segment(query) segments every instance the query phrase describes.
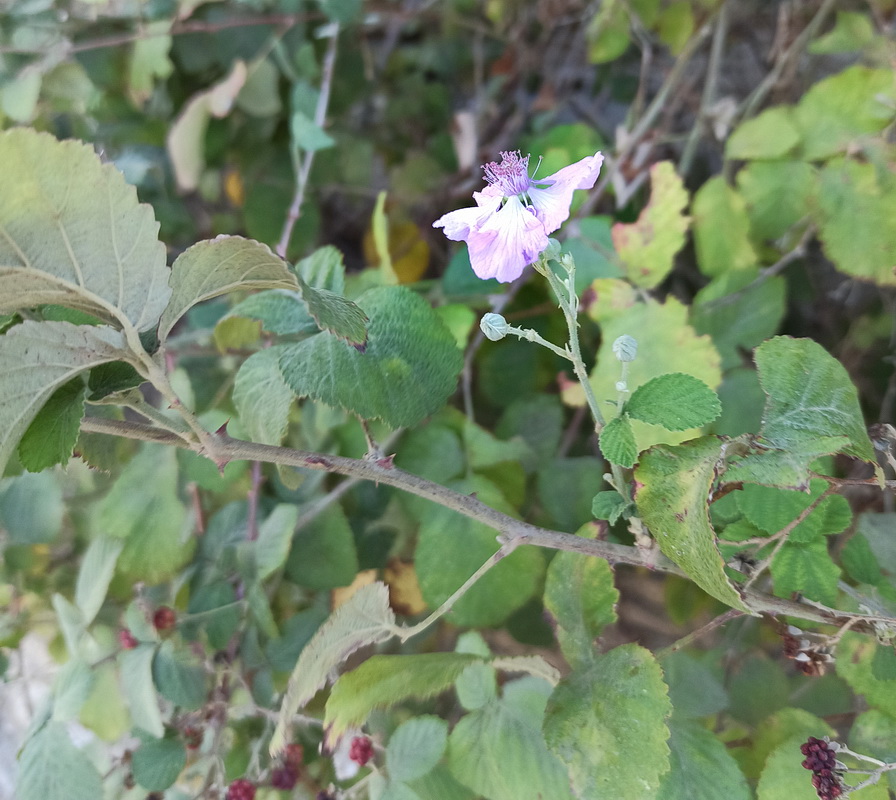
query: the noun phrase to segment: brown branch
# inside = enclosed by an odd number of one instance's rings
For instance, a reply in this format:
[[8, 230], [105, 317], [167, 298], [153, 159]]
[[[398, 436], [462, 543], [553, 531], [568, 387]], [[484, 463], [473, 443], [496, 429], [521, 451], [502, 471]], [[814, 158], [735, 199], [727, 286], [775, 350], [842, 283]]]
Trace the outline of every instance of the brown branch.
[[[639, 548], [591, 539], [539, 527], [506, 515], [484, 504], [473, 495], [466, 495], [394, 467], [390, 464], [248, 442], [217, 434], [214, 453], [217, 459], [255, 461], [329, 472], [391, 486], [432, 501], [491, 527], [499, 533], [499, 541], [516, 545], [531, 545], [602, 558], [613, 564], [623, 563], [681, 576], [688, 577], [677, 565], [653, 551], [646, 553]], [[874, 615], [858, 615], [787, 600], [750, 589], [742, 592], [746, 605], [755, 613], [765, 613], [773, 616], [788, 615], [819, 624], [838, 626], [851, 619], [860, 619], [853, 629], [873, 633], [873, 622], [896, 623], [896, 618]], [[146, 424], [85, 416], [81, 425], [83, 431], [190, 448], [205, 455], [199, 442], [191, 445], [172, 433]]]

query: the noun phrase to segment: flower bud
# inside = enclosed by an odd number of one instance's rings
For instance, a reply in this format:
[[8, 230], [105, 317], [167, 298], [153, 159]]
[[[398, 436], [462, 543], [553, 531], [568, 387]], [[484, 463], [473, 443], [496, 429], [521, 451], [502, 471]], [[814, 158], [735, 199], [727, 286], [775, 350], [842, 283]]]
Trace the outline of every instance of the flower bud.
[[548, 245], [542, 253], [542, 257], [546, 260], [558, 260], [561, 256], [561, 247], [560, 242], [556, 239], [548, 237]]
[[637, 355], [638, 344], [634, 338], [628, 335], [622, 335], [613, 342], [612, 350], [617, 359], [621, 362], [630, 362], [634, 361]]
[[503, 339], [509, 331], [511, 326], [502, 315], [494, 313], [486, 313], [482, 318], [480, 322], [480, 328], [485, 336], [492, 341], [497, 341]]

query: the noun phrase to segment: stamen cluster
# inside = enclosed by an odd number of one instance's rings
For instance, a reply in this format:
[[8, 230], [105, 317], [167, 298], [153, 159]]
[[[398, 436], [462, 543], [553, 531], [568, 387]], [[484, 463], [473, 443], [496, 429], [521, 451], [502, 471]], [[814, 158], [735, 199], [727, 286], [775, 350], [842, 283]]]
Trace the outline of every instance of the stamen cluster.
[[836, 759], [837, 745], [815, 737], [810, 737], [801, 747], [801, 752], [806, 757], [802, 763], [803, 767], [813, 772], [812, 783], [820, 800], [833, 800], [841, 796], [843, 792], [843, 783], [839, 773], [844, 767]]

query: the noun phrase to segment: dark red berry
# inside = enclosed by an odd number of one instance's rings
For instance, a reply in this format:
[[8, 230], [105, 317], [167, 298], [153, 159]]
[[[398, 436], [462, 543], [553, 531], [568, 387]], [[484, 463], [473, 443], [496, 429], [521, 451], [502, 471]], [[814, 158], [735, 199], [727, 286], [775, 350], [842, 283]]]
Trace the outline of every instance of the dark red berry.
[[272, 771], [271, 778], [271, 786], [277, 789], [284, 790], [292, 790], [296, 785], [298, 778], [298, 770], [290, 765], [287, 764], [276, 768]]
[[126, 650], [135, 649], [138, 645], [138, 641], [127, 628], [123, 628], [118, 631], [118, 641], [121, 648]]
[[304, 756], [303, 748], [301, 744], [295, 743], [291, 743], [286, 746], [282, 755], [282, 759], [284, 763], [297, 769], [302, 765]]
[[348, 758], [362, 766], [366, 765], [373, 755], [373, 746], [369, 737], [365, 736], [357, 736], [352, 739]]
[[321, 790], [316, 796], [316, 800], [335, 800], [334, 796], [327, 791]]
[[842, 795], [843, 787], [840, 775], [837, 771], [836, 751], [826, 740], [810, 737], [800, 748], [801, 753], [806, 757], [802, 763], [803, 767], [813, 772], [812, 783], [820, 800], [834, 800]]
[[231, 783], [227, 791], [226, 800], [253, 800], [256, 792], [256, 787], [252, 782], [245, 779], [238, 779]]
[[173, 628], [176, 622], [176, 612], [171, 608], [167, 606], [161, 606], [154, 612], [153, 619], [153, 624], [157, 631], [161, 632]]

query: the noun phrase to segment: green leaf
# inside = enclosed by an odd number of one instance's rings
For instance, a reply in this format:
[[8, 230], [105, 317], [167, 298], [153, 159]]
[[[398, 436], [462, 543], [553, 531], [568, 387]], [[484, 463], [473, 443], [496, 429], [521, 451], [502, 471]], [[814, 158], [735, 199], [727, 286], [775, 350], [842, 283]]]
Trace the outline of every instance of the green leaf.
[[830, 31], [811, 42], [807, 49], [811, 54], [828, 54], [858, 51], [874, 43], [877, 37], [873, 24], [869, 16], [861, 12], [837, 11], [834, 26]]
[[29, 740], [23, 746], [19, 760], [19, 774], [16, 788], [18, 800], [95, 800], [103, 795], [103, 783], [99, 772], [85, 753], [74, 746], [64, 724], [60, 722], [49, 722]]
[[[736, 493], [738, 507], [750, 522], [770, 535], [777, 533], [790, 524], [814, 502], [828, 486], [826, 481], [819, 479], [811, 481], [809, 493], [748, 484], [742, 490]], [[826, 498], [798, 525], [788, 534], [788, 541], [807, 544], [817, 538], [842, 532], [852, 522], [852, 514], [847, 500], [838, 494]]]
[[873, 585], [880, 583], [884, 578], [880, 565], [868, 541], [860, 530], [849, 539], [840, 553], [840, 560], [849, 576], [857, 582]]
[[360, 588], [348, 601], [338, 608], [316, 632], [302, 651], [291, 677], [280, 711], [278, 722], [270, 746], [271, 754], [279, 752], [285, 745], [293, 716], [326, 684], [332, 672], [350, 655], [361, 647], [386, 641], [396, 633], [395, 617], [389, 606], [388, 589], [385, 584], [377, 582]]
[[742, 600], [724, 572], [724, 563], [716, 544], [716, 537], [709, 520], [708, 499], [715, 475], [716, 465], [721, 453], [721, 442], [714, 437], [706, 437], [678, 446], [656, 446], [643, 455], [635, 473], [636, 491], [635, 500], [639, 515], [655, 537], [663, 554], [680, 566], [694, 582], [710, 595], [735, 608], [746, 610]]
[[132, 723], [126, 704], [117, 663], [110, 661], [95, 667], [91, 671], [94, 679], [91, 691], [80, 711], [78, 719], [81, 724], [92, 731], [105, 742], [114, 742], [129, 734]]
[[152, 665], [153, 680], [159, 693], [177, 706], [189, 710], [199, 709], [207, 701], [208, 685], [204, 667], [200, 659], [187, 651], [184, 645], [177, 646], [171, 639], [163, 642], [155, 654]]
[[[601, 342], [591, 380], [595, 394], [607, 418], [617, 416], [620, 410], [605, 401], [617, 398], [616, 383], [619, 379], [619, 363], [612, 352], [612, 343], [621, 335], [631, 335], [637, 339], [639, 347], [638, 357], [629, 364], [627, 382], [630, 387], [640, 386], [657, 376], [672, 372], [690, 374], [713, 388], [721, 382], [720, 358], [709, 336], [698, 336], [687, 320], [688, 308], [670, 296], [663, 304], [649, 299], [641, 301], [625, 281], [598, 281], [594, 286], [599, 298], [588, 310], [601, 327]], [[698, 430], [676, 432], [645, 424], [637, 420], [630, 420], [638, 453], [657, 443], [675, 444], [700, 435]]]
[[340, 295], [344, 295], [345, 285], [345, 266], [342, 252], [333, 246], [329, 245], [317, 249], [308, 256], [297, 262], [295, 269], [296, 273], [301, 276], [306, 283], [317, 289], [325, 290]]
[[471, 711], [481, 708], [497, 697], [497, 673], [495, 668], [487, 663], [471, 663], [456, 680], [455, 687], [459, 702], [464, 709]]
[[139, 786], [151, 792], [162, 792], [174, 784], [186, 764], [186, 749], [179, 740], [171, 738], [147, 740], [132, 754], [131, 767], [134, 779]]
[[[492, 528], [439, 505], [428, 504], [419, 508], [421, 524], [415, 556], [415, 567], [423, 596], [429, 606], [435, 608], [449, 598], [499, 547]], [[448, 617], [454, 624], [475, 627], [499, 626], [512, 612], [523, 606], [538, 588], [544, 569], [544, 559], [536, 549], [522, 548], [516, 550], [493, 567], [454, 605]], [[473, 493], [484, 503], [497, 510], [512, 515], [516, 515], [496, 486], [483, 477], [476, 476], [469, 480], [450, 482], [449, 487], [466, 494]]]
[[729, 698], [720, 676], [704, 663], [686, 652], [680, 650], [664, 656], [661, 663], [676, 718], [682, 719], [702, 717], [717, 713], [728, 708]]
[[795, 110], [795, 119], [801, 131], [803, 143], [801, 155], [807, 161], [817, 161], [847, 150], [851, 143], [869, 134], [876, 134], [892, 122], [893, 104], [896, 99], [891, 70], [854, 65], [837, 74], [818, 82], [803, 95]]
[[545, 512], [549, 515], [552, 522], [551, 527], [568, 532], [574, 532], [590, 519], [594, 490], [602, 484], [603, 460], [587, 456], [571, 458], [554, 458], [544, 462], [539, 470], [537, 478], [538, 496]]
[[475, 796], [455, 779], [444, 765], [437, 765], [433, 770], [411, 784], [411, 788], [422, 798], [437, 798], [441, 800], [475, 800]]
[[820, 457], [839, 452], [850, 443], [846, 436], [835, 436], [799, 441], [792, 441], [784, 443], [782, 448], [768, 448], [765, 442], [742, 456], [733, 457], [724, 476], [726, 482], [739, 482], [754, 483], [804, 491], [809, 488], [809, 466]]
[[246, 82], [241, 88], [236, 100], [237, 106], [243, 111], [252, 116], [259, 117], [272, 117], [278, 115], [282, 109], [279, 88], [280, 71], [270, 58], [264, 58], [253, 61], [249, 66], [249, 70]]
[[5, 231], [0, 244], [0, 314], [49, 303], [80, 309], [120, 328], [126, 320], [141, 332], [155, 326], [170, 295], [165, 247], [157, 238], [158, 226], [150, 206], [138, 203], [136, 191], [111, 164], [103, 165], [91, 146], [72, 140], [61, 142], [49, 135], [20, 127], [0, 134], [0, 163], [5, 164], [0, 179], [0, 227]]
[[672, 709], [659, 665], [649, 651], [628, 643], [597, 657], [586, 669], [574, 671], [560, 682], [548, 702], [543, 729], [548, 746], [567, 767], [574, 792], [579, 797], [612, 797], [621, 800], [640, 800], [657, 795], [661, 777], [669, 768], [669, 749], [666, 743], [669, 732], [665, 721]]
[[37, 106], [40, 96], [43, 74], [37, 63], [25, 67], [16, 75], [7, 79], [0, 90], [0, 110], [13, 121], [23, 124], [32, 122], [37, 111]]
[[71, 457], [80, 432], [80, 422], [83, 415], [86, 388], [82, 379], [78, 378], [62, 386], [53, 393], [32, 421], [20, 440], [17, 451], [20, 463], [28, 471], [37, 472], [58, 464], [65, 465]]
[[312, 317], [298, 292], [278, 289], [260, 292], [250, 296], [233, 306], [216, 327], [216, 337], [221, 324], [237, 319], [247, 319], [261, 322], [262, 330], [280, 335], [311, 334], [317, 333], [320, 329]]
[[715, 277], [729, 271], [754, 267], [758, 260], [749, 239], [749, 222], [743, 198], [720, 177], [714, 177], [707, 181], [695, 194], [692, 206], [695, 245], [700, 272], [710, 277]]
[[[858, 715], [853, 723], [849, 733], [849, 746], [852, 750], [888, 763], [896, 762], [896, 719], [873, 709]], [[890, 790], [896, 789], [896, 776], [892, 772], [888, 774]]]
[[827, 544], [822, 538], [806, 543], [785, 542], [775, 556], [770, 568], [776, 596], [788, 598], [794, 593], [798, 593], [809, 599], [829, 605], [835, 604], [838, 592], [837, 584], [841, 574], [840, 570], [832, 560], [827, 549]]
[[83, 558], [78, 574], [75, 595], [76, 604], [83, 614], [85, 625], [90, 625], [99, 611], [105, 599], [115, 568], [119, 556], [123, 547], [123, 542], [106, 536], [98, 536], [92, 540]]
[[637, 388], [625, 406], [625, 411], [629, 416], [651, 424], [660, 425], [670, 430], [679, 431], [708, 424], [721, 414], [721, 404], [715, 392], [699, 379], [685, 373], [668, 373], [654, 378]]
[[[216, 580], [198, 587], [191, 595], [188, 606], [188, 616], [184, 618], [180, 630], [186, 639], [197, 639], [203, 632], [207, 638], [209, 647], [217, 651], [224, 650], [239, 627], [243, 614], [242, 610], [237, 604], [237, 595], [230, 582], [223, 580]], [[199, 616], [195, 621], [190, 619], [193, 614]]]
[[875, 659], [879, 645], [873, 637], [847, 632], [840, 641], [837, 650], [836, 668], [837, 674], [845, 680], [856, 694], [863, 695], [868, 705], [896, 719], [896, 679], [882, 679], [875, 676], [874, 667]]
[[791, 153], [801, 140], [801, 135], [793, 116], [793, 109], [788, 106], [777, 106], [765, 110], [757, 116], [742, 123], [732, 132], [725, 145], [725, 154], [728, 159], [779, 159]]
[[142, 730], [158, 738], [163, 737], [164, 729], [152, 669], [156, 646], [148, 644], [140, 644], [136, 649], [120, 651], [118, 657], [121, 675], [127, 675], [127, 680], [121, 681], [127, 701], [134, 727]]
[[359, 569], [357, 550], [353, 533], [343, 510], [338, 504], [332, 504], [317, 516], [312, 524], [307, 525], [300, 529], [292, 541], [292, 548], [286, 563], [286, 573], [292, 581], [302, 586], [313, 589], [330, 589], [351, 584]]
[[604, 559], [583, 557], [580, 553], [560, 552], [552, 560], [547, 571], [544, 594], [545, 611], [551, 616], [556, 637], [566, 659], [574, 669], [583, 667], [592, 661], [595, 655], [595, 641], [605, 627], [617, 620], [616, 605], [619, 599], [619, 594], [614, 585], [613, 570]]
[[638, 456], [638, 450], [633, 431], [628, 417], [623, 414], [610, 420], [600, 432], [599, 441], [601, 450], [605, 458], [610, 462], [628, 468], [634, 466]]
[[138, 39], [133, 43], [128, 71], [128, 94], [137, 105], [141, 105], [149, 100], [155, 87], [156, 79], [166, 80], [174, 70], [174, 65], [169, 56], [173, 38], [168, 34], [172, 24], [171, 20], [164, 19], [145, 23], [146, 36]]
[[333, 406], [341, 407], [365, 419], [380, 419], [393, 428], [415, 425], [441, 408], [455, 387], [463, 360], [451, 334], [425, 300], [403, 287], [386, 287], [369, 290], [358, 301], [358, 306], [370, 317], [368, 345], [363, 353], [328, 334], [318, 335], [284, 349], [281, 358], [281, 368], [286, 382], [298, 396], [309, 396]]
[[608, 521], [611, 525], [616, 523], [630, 505], [616, 490], [599, 492], [595, 495], [592, 502], [592, 514], [597, 519]]
[[873, 450], [865, 428], [856, 390], [843, 366], [818, 344], [811, 340], [777, 336], [755, 349], [755, 359], [762, 386], [767, 398], [761, 434], [776, 447], [786, 449], [817, 439], [840, 435], [848, 437], [849, 443], [840, 450], [846, 454], [871, 463], [875, 462]]
[[470, 664], [480, 661], [478, 656], [461, 653], [428, 653], [414, 655], [372, 656], [357, 668], [338, 677], [327, 702], [324, 724], [328, 741], [337, 741], [348, 729], [360, 727], [375, 709], [389, 708], [411, 698], [427, 699], [448, 689]]
[[296, 277], [289, 270], [285, 262], [277, 256], [264, 244], [237, 236], [220, 236], [215, 239], [198, 242], [181, 254], [172, 265], [170, 284], [173, 292], [160, 320], [159, 337], [162, 342], [166, 340], [173, 326], [189, 308], [201, 302], [235, 290], [280, 288], [294, 290], [297, 286]]
[[746, 204], [752, 238], [758, 242], [774, 240], [782, 236], [809, 214], [809, 201], [814, 192], [816, 184], [815, 171], [811, 165], [801, 161], [778, 161], [770, 162], [758, 161], [749, 163], [737, 173], [737, 187]]
[[508, 462], [520, 462], [531, 458], [532, 454], [524, 440], [520, 437], [515, 437], [510, 440], [501, 440], [465, 416], [462, 423], [462, 438], [466, 450], [469, 466], [474, 470], [481, 470]]
[[295, 396], [285, 382], [280, 369], [280, 360], [284, 347], [276, 346], [256, 352], [244, 362], [236, 375], [232, 398], [243, 427], [252, 441], [278, 446], [287, 432], [289, 415]]
[[[800, 746], [807, 740], [805, 736], [787, 738], [773, 750], [768, 756], [757, 787], [757, 800], [779, 800], [784, 797], [790, 800], [818, 800], [818, 795], [811, 783], [811, 773], [801, 766]], [[814, 733], [812, 735], [819, 736], [824, 734]]]
[[52, 720], [65, 722], [76, 718], [91, 692], [96, 676], [94, 670], [84, 661], [78, 658], [73, 658], [64, 664], [57, 675], [53, 688], [53, 699]]
[[39, 544], [52, 542], [61, 531], [64, 513], [64, 500], [62, 487], [58, 475], [52, 472], [24, 474], [0, 481], [0, 524], [6, 531], [10, 544]]
[[549, 689], [546, 683], [525, 678], [523, 688], [534, 690], [515, 697], [512, 686], [523, 682], [517, 681], [507, 685], [504, 698], [491, 702], [482, 708], [463, 717], [454, 727], [449, 738], [449, 766], [455, 778], [478, 794], [494, 800], [538, 800], [545, 797], [554, 800], [571, 800], [568, 777], [561, 763], [547, 748], [540, 728]]
[[[102, 363], [126, 359], [124, 338], [120, 332], [105, 326], [76, 326], [66, 322], [43, 322], [25, 321], [0, 336], [0, 475], [10, 456], [32, 421], [57, 388], [67, 383], [80, 373]], [[5, 292], [2, 266], [0, 268], [0, 305]]]
[[694, 722], [678, 720], [674, 716], [669, 725], [670, 769], [662, 779], [660, 791], [657, 796], [667, 800], [717, 800], [720, 796], [730, 800], [751, 800], [752, 795], [744, 775], [734, 758], [729, 754], [724, 744], [706, 728]]
[[757, 282], [758, 270], [744, 269], [722, 274], [697, 293], [691, 310], [693, 327], [699, 334], [709, 334], [722, 358], [722, 369], [726, 371], [744, 363], [743, 351], [752, 349], [777, 332], [784, 315], [786, 302], [786, 284], [784, 279], [778, 276]]
[[[254, 544], [255, 560], [258, 581], [262, 581], [285, 564], [298, 518], [298, 507], [293, 504], [282, 503], [277, 505], [259, 526], [258, 537]], [[320, 516], [315, 523], [320, 525]]]
[[[155, 584], [172, 576], [190, 557], [197, 542], [189, 533], [187, 512], [177, 495], [178, 474], [175, 449], [147, 443], [128, 464], [98, 508], [97, 523], [102, 531], [110, 536], [127, 540], [117, 562], [119, 571], [126, 576]], [[152, 481], [147, 481], [147, 475], [152, 475]]]
[[649, 289], [654, 288], [672, 271], [675, 255], [684, 245], [689, 219], [684, 213], [688, 203], [688, 194], [672, 163], [665, 161], [654, 164], [650, 169], [652, 187], [650, 201], [642, 210], [636, 222], [631, 224], [617, 223], [612, 227], [612, 240], [623, 266], [624, 273], [633, 284]]
[[433, 769], [439, 761], [447, 746], [448, 726], [445, 721], [434, 716], [424, 715], [407, 721], [397, 728], [390, 738], [386, 750], [386, 767], [390, 780], [401, 781], [412, 781], [422, 777]]
[[815, 217], [819, 225], [819, 234], [827, 254], [840, 271], [857, 278], [885, 286], [896, 285], [894, 245], [896, 238], [896, 181], [892, 176], [881, 174], [874, 164], [839, 160], [829, 164], [821, 171], [817, 199], [818, 210]]
[[313, 289], [298, 275], [298, 281], [302, 297], [312, 318], [320, 329], [328, 332], [362, 352], [366, 345], [368, 333], [367, 327], [368, 317], [356, 304], [337, 294], [324, 290]]

